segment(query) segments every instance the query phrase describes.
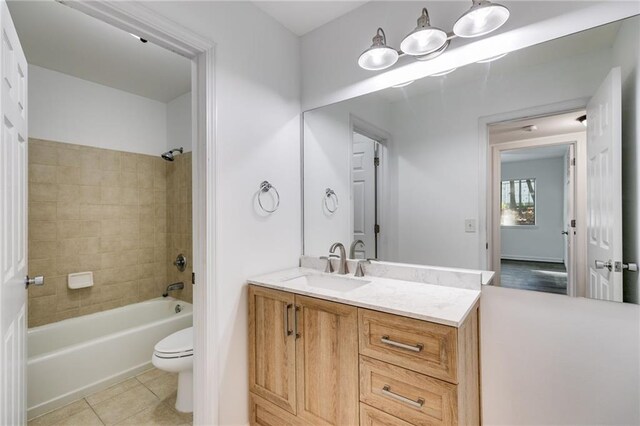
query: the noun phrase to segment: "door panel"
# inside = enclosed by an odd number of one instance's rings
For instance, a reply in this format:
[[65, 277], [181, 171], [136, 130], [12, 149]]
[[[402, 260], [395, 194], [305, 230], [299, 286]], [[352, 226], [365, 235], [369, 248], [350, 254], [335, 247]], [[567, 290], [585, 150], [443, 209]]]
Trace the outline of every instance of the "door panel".
[[294, 294], [251, 286], [249, 286], [249, 343], [250, 365], [249, 371], [250, 381], [250, 391], [294, 414], [296, 413], [295, 364], [296, 366], [295, 337], [293, 330], [293, 316]]
[[344, 305], [296, 295], [297, 330], [299, 335], [296, 345], [297, 371], [297, 409], [298, 417], [312, 425], [358, 425], [358, 357], [357, 308]]
[[375, 249], [376, 243], [376, 237], [374, 229], [376, 214], [376, 204], [375, 167], [374, 163], [376, 142], [357, 133], [354, 133], [352, 167], [353, 224], [353, 241], [360, 239], [364, 242], [364, 247], [358, 245], [355, 250], [356, 258], [364, 259], [376, 257]]
[[1, 121], [0, 140], [0, 203], [0, 248], [2, 252], [0, 259], [0, 331], [1, 335], [0, 366], [0, 423], [4, 425], [26, 424], [26, 398], [25, 377], [26, 355], [26, 292], [24, 284], [27, 271], [27, 119], [27, 64], [5, 1], [0, 1], [0, 57], [0, 117]]
[[[622, 302], [622, 272], [621, 268], [622, 254], [622, 211], [621, 188], [621, 83], [620, 68], [613, 68], [587, 105], [587, 162], [588, 188], [587, 202], [588, 216], [588, 242], [587, 255], [589, 271], [589, 283], [586, 297]], [[603, 262], [596, 268], [596, 261]], [[610, 267], [602, 266], [610, 263]]]

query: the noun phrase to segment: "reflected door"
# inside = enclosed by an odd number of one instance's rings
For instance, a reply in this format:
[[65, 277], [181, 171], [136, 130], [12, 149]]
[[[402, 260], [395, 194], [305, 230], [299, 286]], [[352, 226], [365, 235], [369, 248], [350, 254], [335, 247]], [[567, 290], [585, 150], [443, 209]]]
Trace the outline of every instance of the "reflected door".
[[27, 115], [26, 107], [27, 91], [27, 64], [5, 1], [0, 1], [0, 29], [2, 33], [0, 52], [1, 59], [0, 72], [0, 110], [2, 121], [0, 137], [0, 273], [0, 330], [1, 334], [0, 363], [0, 425], [26, 425], [26, 397], [25, 378], [26, 356], [26, 301], [25, 278], [27, 271]]
[[362, 135], [354, 132], [352, 167], [353, 218], [353, 240], [363, 240], [364, 246], [360, 244], [355, 247], [355, 257], [363, 259], [376, 257], [375, 251], [376, 241], [375, 225], [376, 213], [375, 150], [377, 142]]
[[588, 162], [587, 166], [588, 184], [587, 206], [588, 212], [588, 253], [589, 283], [586, 297], [622, 302], [622, 217], [621, 182], [621, 81], [620, 68], [613, 68], [587, 105], [587, 148]]

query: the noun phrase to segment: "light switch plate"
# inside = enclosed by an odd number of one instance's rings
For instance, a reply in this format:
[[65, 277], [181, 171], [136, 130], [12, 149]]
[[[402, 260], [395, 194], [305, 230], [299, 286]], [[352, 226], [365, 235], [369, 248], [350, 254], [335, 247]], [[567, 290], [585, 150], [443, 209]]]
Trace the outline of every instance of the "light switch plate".
[[476, 220], [474, 219], [466, 219], [465, 222], [465, 232], [470, 233], [475, 233], [476, 231]]

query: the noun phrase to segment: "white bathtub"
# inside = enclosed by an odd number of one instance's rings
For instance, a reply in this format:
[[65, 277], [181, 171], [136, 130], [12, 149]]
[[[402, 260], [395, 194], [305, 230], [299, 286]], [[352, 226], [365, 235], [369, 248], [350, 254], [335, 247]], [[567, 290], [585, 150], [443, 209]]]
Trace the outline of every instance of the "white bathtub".
[[[28, 357], [27, 369], [28, 415], [29, 419], [105, 388], [151, 367], [153, 348], [158, 341], [172, 333], [192, 325], [192, 305], [167, 296], [98, 313], [83, 316], [29, 329], [27, 335]], [[176, 305], [182, 306], [182, 312], [176, 313]]]

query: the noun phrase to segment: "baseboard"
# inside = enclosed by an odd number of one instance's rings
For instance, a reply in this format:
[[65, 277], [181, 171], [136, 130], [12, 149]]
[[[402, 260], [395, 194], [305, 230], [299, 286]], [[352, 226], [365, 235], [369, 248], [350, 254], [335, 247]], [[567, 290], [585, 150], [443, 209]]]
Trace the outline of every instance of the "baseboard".
[[546, 257], [524, 256], [519, 256], [501, 255], [501, 259], [505, 260], [524, 261], [538, 262], [559, 263], [564, 263], [564, 259], [558, 258]]

